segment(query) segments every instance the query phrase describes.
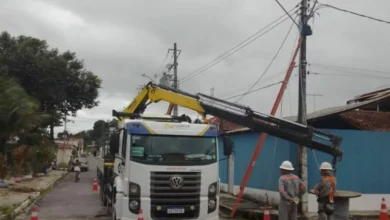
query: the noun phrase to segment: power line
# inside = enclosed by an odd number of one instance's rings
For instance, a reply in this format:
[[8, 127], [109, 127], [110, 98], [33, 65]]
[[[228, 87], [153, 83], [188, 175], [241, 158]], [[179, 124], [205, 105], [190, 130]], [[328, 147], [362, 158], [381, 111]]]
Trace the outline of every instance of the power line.
[[[282, 21], [278, 22], [281, 19], [287, 15], [285, 14], [284, 14], [266, 26], [249, 37], [229, 50], [225, 52], [213, 60], [192, 72], [186, 76], [180, 79], [180, 82], [183, 83], [188, 80], [205, 71], [223, 60], [232, 55], [239, 50], [243, 48], [254, 41], [267, 33], [288, 19], [288, 17], [284, 18]], [[289, 12], [293, 11], [296, 8], [292, 8]], [[270, 27], [272, 27], [270, 29], [266, 30], [266, 29]], [[277, 23], [274, 25], [272, 24]], [[262, 31], [267, 30], [264, 32]]]
[[300, 26], [295, 20], [284, 7], [278, 0], [275, 0], [277, 3], [282, 9], [289, 17], [298, 28], [300, 28]]
[[236, 95], [231, 96], [227, 98], [224, 98], [224, 100], [226, 100], [230, 99], [244, 95], [246, 95], [250, 93], [251, 93], [264, 89], [277, 85], [282, 83], [284, 81], [280, 81], [272, 84], [270, 84], [266, 86], [262, 87], [252, 90], [251, 91]]
[[267, 72], [274, 62], [279, 54], [287, 39], [291, 31], [293, 26], [294, 26], [294, 24], [293, 22], [289, 29], [286, 35], [278, 49], [274, 56], [266, 68], [263, 72], [261, 76], [257, 79], [254, 85], [250, 88], [246, 94], [244, 93], [237, 101], [236, 99], [236, 103], [242, 99], [247, 94], [252, 90], [263, 77]]
[[[386, 74], [390, 74], [390, 72], [381, 71], [377, 70], [366, 69], [360, 68], [351, 67], [341, 66], [329, 65], [325, 64], [315, 63], [312, 62], [308, 65], [312, 65], [319, 66], [324, 68], [333, 69], [341, 69], [353, 70], [369, 72], [376, 73]], [[353, 73], [357, 73], [355, 72], [350, 72]], [[342, 70], [344, 71], [346, 70]]]
[[390, 77], [380, 76], [375, 76], [367, 74], [357, 75], [340, 74], [335, 73], [331, 73], [315, 72], [310, 72], [310, 74], [320, 75], [337, 76], [347, 77], [360, 78], [364, 78], [381, 79], [390, 79]]
[[[251, 86], [255, 84], [256, 83], [251, 83], [246, 85], [238, 87], [237, 87], [233, 89], [218, 95], [218, 97], [222, 97], [228, 95], [229, 95], [234, 92], [246, 89]], [[261, 81], [264, 82], [265, 82], [270, 79], [276, 77], [280, 76], [286, 73], [283, 71], [280, 72], [274, 75], [272, 75], [268, 77]]]
[[319, 3], [322, 6], [327, 7], [344, 12], [348, 13], [365, 18], [376, 21], [388, 24], [390, 24], [390, 21], [388, 21], [376, 18], [366, 15], [354, 12], [344, 9], [342, 9], [332, 5]]
[[163, 61], [160, 66], [156, 73], [154, 75], [155, 78], [158, 77], [159, 73], [160, 74], [163, 67], [168, 57], [170, 51], [168, 50]]
[[306, 22], [307, 23], [312, 16], [313, 16], [315, 12], [315, 8], [318, 2], [318, 0], [315, 0], [315, 1], [309, 13], [308, 18]]

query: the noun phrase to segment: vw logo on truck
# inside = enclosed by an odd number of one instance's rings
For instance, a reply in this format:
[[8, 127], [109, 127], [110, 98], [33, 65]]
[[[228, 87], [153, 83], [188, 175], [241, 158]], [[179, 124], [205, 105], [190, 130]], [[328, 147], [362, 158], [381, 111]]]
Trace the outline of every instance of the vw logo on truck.
[[176, 175], [175, 175], [171, 177], [170, 180], [170, 184], [172, 188], [177, 189], [181, 188], [183, 185], [183, 177]]

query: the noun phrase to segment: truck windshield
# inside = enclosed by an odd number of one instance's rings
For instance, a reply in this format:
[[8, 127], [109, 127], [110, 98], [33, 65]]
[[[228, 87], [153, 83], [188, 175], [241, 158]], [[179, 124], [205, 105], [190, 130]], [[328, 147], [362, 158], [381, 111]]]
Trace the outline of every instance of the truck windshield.
[[144, 135], [131, 135], [130, 158], [132, 160], [141, 163], [161, 165], [204, 165], [217, 162], [216, 137], [188, 136], [178, 136]]

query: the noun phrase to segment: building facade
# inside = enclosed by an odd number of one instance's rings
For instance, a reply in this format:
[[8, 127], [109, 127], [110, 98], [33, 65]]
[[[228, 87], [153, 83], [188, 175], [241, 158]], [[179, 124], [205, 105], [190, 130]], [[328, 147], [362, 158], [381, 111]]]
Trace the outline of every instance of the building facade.
[[[344, 158], [337, 166], [337, 189], [362, 193], [362, 197], [351, 199], [350, 210], [378, 210], [380, 206], [382, 197], [390, 202], [390, 172], [386, 169], [390, 168], [390, 162], [388, 158], [390, 154], [390, 113], [387, 108], [390, 98], [390, 92], [380, 90], [381, 94], [370, 93], [372, 99], [350, 102], [345, 106], [319, 111], [308, 115], [308, 124], [322, 130], [330, 132], [343, 138], [341, 148], [344, 152]], [[279, 204], [279, 194], [276, 190], [280, 173], [279, 167], [283, 160], [291, 160], [296, 167], [298, 159], [297, 145], [275, 137], [268, 136], [262, 148], [244, 193], [248, 197], [265, 202], [267, 198], [270, 203], [275, 205]], [[242, 128], [235, 126], [235, 130], [228, 132], [235, 144], [234, 155], [234, 193], [237, 194], [241, 183], [261, 133]], [[332, 157], [317, 151], [308, 150], [308, 188], [312, 189], [319, 179], [319, 165], [324, 161], [331, 162]], [[227, 191], [228, 173], [228, 160], [220, 160], [221, 191]], [[315, 195], [309, 195], [309, 212], [317, 212], [317, 207]], [[220, 159], [224, 158], [222, 142], [220, 140]], [[382, 106], [383, 111], [379, 111], [375, 106]], [[289, 117], [290, 120], [295, 120], [295, 117]]]

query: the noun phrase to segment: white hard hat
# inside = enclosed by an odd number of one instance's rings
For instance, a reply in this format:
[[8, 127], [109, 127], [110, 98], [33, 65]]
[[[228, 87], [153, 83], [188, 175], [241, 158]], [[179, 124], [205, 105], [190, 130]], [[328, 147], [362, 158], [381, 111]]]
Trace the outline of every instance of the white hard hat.
[[320, 170], [333, 170], [332, 167], [332, 165], [331, 164], [327, 162], [323, 162], [320, 167]]
[[291, 162], [289, 161], [283, 161], [280, 167], [280, 169], [287, 170], [291, 170], [289, 171], [294, 170], [294, 168]]

